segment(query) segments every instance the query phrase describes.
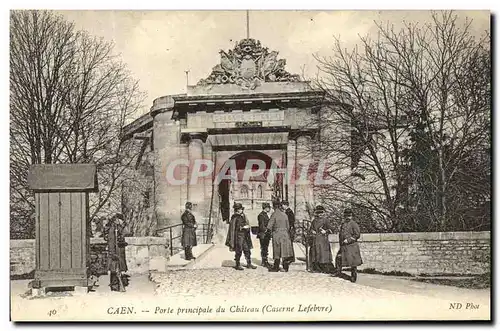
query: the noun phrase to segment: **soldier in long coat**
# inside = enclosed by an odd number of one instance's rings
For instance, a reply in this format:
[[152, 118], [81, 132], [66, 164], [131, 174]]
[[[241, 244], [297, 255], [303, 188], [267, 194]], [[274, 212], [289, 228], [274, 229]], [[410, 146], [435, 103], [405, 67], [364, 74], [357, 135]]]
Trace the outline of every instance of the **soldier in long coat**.
[[295, 262], [295, 256], [293, 248], [293, 244], [296, 233], [295, 226], [295, 215], [291, 208], [290, 209], [288, 201], [285, 200], [282, 202], [283, 208], [288, 218], [289, 226], [289, 231], [290, 239], [292, 243], [292, 251], [293, 255], [290, 259], [290, 262]]
[[251, 228], [247, 219], [243, 212], [244, 208], [241, 203], [234, 203], [233, 207], [234, 213], [231, 218], [225, 244], [229, 247], [230, 251], [235, 251], [235, 270], [244, 270], [240, 263], [242, 253], [244, 254], [247, 262], [246, 267], [250, 269], [258, 268], [251, 264], [251, 250], [253, 247], [250, 234]]
[[357, 277], [357, 267], [363, 264], [360, 252], [359, 244], [357, 242], [360, 237], [360, 229], [358, 224], [354, 221], [351, 209], [346, 209], [344, 212], [344, 218], [339, 233], [339, 240], [340, 248], [337, 261], [337, 271], [340, 272], [343, 267], [351, 267], [351, 281], [356, 283]]
[[123, 274], [128, 271], [126, 260], [125, 248], [127, 245], [123, 236], [124, 228], [124, 219], [122, 214], [117, 213], [109, 221], [104, 231], [104, 238], [107, 242], [108, 248], [108, 271], [110, 275], [110, 287], [112, 291], [125, 290], [120, 288], [120, 283], [118, 277], [122, 277], [122, 282], [126, 287], [128, 284], [128, 276]]
[[333, 229], [330, 222], [328, 220], [324, 215], [325, 210], [323, 206], [317, 206], [315, 209], [315, 215], [308, 232], [312, 239], [312, 244], [310, 250], [311, 271], [329, 273], [334, 271], [331, 247], [328, 237], [329, 234], [333, 233]]
[[261, 252], [262, 266], [268, 268], [270, 267], [268, 260], [268, 250], [271, 238], [271, 233], [267, 231], [267, 227], [269, 222], [269, 217], [268, 213], [270, 212], [271, 207], [269, 203], [262, 203], [262, 212], [258, 216], [258, 231], [257, 236], [260, 242]]
[[192, 202], [186, 202], [185, 206], [185, 210], [181, 217], [182, 223], [183, 224], [182, 231], [181, 244], [185, 251], [185, 259], [190, 260], [195, 259], [192, 252], [192, 247], [197, 246], [197, 242], [196, 231], [197, 226], [195, 217], [192, 212]]
[[283, 269], [288, 272], [290, 264], [293, 258], [293, 248], [289, 233], [290, 228], [288, 221], [288, 217], [284, 211], [281, 203], [275, 202], [274, 205], [274, 211], [271, 217], [267, 229], [272, 233], [273, 252], [274, 266], [268, 270], [271, 272], [275, 272], [279, 271], [280, 259], [282, 260]]

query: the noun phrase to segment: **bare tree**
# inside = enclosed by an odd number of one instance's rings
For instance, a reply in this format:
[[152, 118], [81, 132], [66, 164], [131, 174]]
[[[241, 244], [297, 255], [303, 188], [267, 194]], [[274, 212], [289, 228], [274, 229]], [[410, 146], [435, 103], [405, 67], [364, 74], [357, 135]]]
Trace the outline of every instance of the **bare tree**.
[[[476, 157], [478, 148], [487, 149], [489, 145], [489, 57], [485, 43], [489, 38], [477, 40], [470, 34], [470, 21], [460, 24], [452, 12], [434, 13], [432, 22], [423, 26], [405, 24], [404, 28], [396, 31], [392, 26], [378, 24], [378, 35], [375, 39], [361, 38], [361, 47], [349, 50], [343, 48], [340, 40], [336, 40], [333, 56], [318, 58], [321, 74], [312, 83], [325, 92], [327, 106], [318, 114], [317, 122], [322, 132], [318, 147], [323, 155], [332, 160], [326, 172], [334, 183], [316, 188], [327, 201], [355, 204], [371, 214], [366, 226], [387, 232], [419, 227], [415, 204], [424, 205], [430, 218], [428, 230], [444, 230], [451, 215], [448, 206], [456, 203], [457, 197], [449, 194], [453, 180], [465, 163]], [[430, 163], [415, 169], [415, 154]], [[412, 194], [418, 200], [421, 194], [433, 197], [416, 203], [411, 199]], [[419, 130], [427, 145], [414, 142]], [[484, 199], [488, 199], [488, 187], [481, 187]], [[458, 181], [454, 188], [461, 191]], [[431, 164], [435, 156], [436, 168]]]
[[[403, 79], [402, 84], [407, 87], [411, 101], [409, 105], [412, 112], [418, 115], [416, 125], [421, 124], [419, 136], [426, 141], [427, 146], [420, 145], [420, 149], [413, 148], [413, 153], [428, 158], [428, 168], [421, 168], [417, 180], [417, 184], [425, 183], [424, 193], [431, 199], [426, 199], [426, 206], [433, 230], [447, 230], [453, 219], [460, 216], [455, 214], [452, 208], [460, 198], [459, 192], [464, 190], [464, 182], [456, 181], [456, 177], [461, 169], [466, 171], [463, 166], [479, 155], [489, 154], [490, 138], [490, 100], [491, 96], [490, 75], [489, 34], [477, 39], [470, 31], [471, 21], [467, 19], [462, 24], [454, 13], [446, 11], [433, 13], [432, 22], [421, 28], [415, 25], [407, 25], [403, 31], [396, 33], [393, 29], [379, 28], [385, 39], [395, 50], [402, 65]], [[468, 182], [472, 183], [478, 181], [478, 177], [472, 177], [475, 173], [471, 170]], [[483, 187], [483, 193], [489, 197], [489, 187]]]
[[[26, 210], [33, 211], [32, 197], [26, 186], [26, 178], [29, 165], [43, 163], [93, 163], [97, 165], [100, 184], [99, 194], [91, 200], [91, 217], [95, 216], [105, 209], [110, 213], [114, 207], [110, 202], [118, 188], [126, 169], [130, 167], [138, 151], [121, 142], [120, 138], [125, 124], [141, 107], [144, 96], [139, 90], [137, 81], [133, 80], [125, 67], [113, 53], [113, 45], [100, 39], [92, 37], [82, 31], [76, 31], [73, 24], [49, 11], [12, 11], [10, 26], [10, 47], [11, 183], [11, 207], [13, 211]], [[12, 215], [14, 223], [17, 216]]]
[[401, 205], [405, 186], [404, 177], [399, 174], [404, 166], [402, 151], [406, 146], [405, 142], [409, 130], [406, 124], [407, 110], [405, 103], [405, 87], [399, 84], [401, 77], [399, 65], [391, 67], [387, 60], [392, 57], [391, 50], [383, 46], [383, 40], [362, 39], [364, 46], [363, 53], [356, 49], [350, 51], [343, 49], [338, 39], [334, 47], [335, 56], [328, 58], [317, 58], [324, 75], [314, 82], [317, 88], [323, 89], [327, 98], [327, 106], [322, 111], [317, 119], [321, 129], [321, 137], [319, 142], [322, 155], [331, 160], [326, 170], [330, 178], [334, 180], [333, 185], [324, 185], [317, 188], [323, 196], [323, 200], [333, 202], [354, 203], [367, 208], [374, 213], [378, 228], [390, 231], [395, 229], [400, 218], [398, 212]]

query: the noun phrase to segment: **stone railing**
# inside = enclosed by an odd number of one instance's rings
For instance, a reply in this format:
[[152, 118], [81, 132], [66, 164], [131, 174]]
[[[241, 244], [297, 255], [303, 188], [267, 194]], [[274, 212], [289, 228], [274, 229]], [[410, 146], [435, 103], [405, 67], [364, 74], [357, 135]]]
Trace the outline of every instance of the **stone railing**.
[[[378, 271], [387, 272], [396, 271], [414, 274], [482, 274], [490, 271], [490, 251], [491, 243], [489, 230], [484, 232], [438, 232], [416, 233], [392, 233], [362, 234], [359, 243], [364, 264], [359, 269], [367, 269], [372, 268]], [[338, 252], [338, 235], [331, 235], [330, 239], [334, 253]]]
[[[127, 246], [126, 251], [127, 264], [130, 274], [146, 273], [151, 270], [160, 270], [164, 269], [169, 257], [168, 248], [168, 239], [160, 237], [126, 237]], [[26, 275], [31, 273], [35, 268], [35, 239], [29, 240], [10, 240], [10, 269], [11, 275]], [[106, 242], [101, 238], [91, 238], [91, 257], [92, 262], [91, 267], [96, 273], [101, 274], [107, 273], [107, 263]]]

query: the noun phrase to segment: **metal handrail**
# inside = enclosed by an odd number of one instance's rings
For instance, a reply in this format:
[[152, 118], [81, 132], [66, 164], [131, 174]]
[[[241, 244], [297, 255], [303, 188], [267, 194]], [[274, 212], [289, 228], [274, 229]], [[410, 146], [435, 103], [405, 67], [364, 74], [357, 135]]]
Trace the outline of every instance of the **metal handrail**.
[[177, 236], [173, 236], [173, 229], [179, 227], [181, 227], [182, 229], [183, 224], [181, 223], [179, 224], [173, 225], [157, 229], [156, 232], [156, 234], [163, 232], [166, 230], [168, 230], [169, 234], [169, 240], [170, 256], [174, 255], [173, 254], [174, 247], [173, 242], [174, 239], [177, 239], [182, 237], [182, 232], [181, 230], [181, 234]]
[[[156, 230], [156, 236], [160, 233], [168, 231], [168, 235], [170, 248], [170, 256], [172, 256], [175, 248], [181, 248], [180, 242], [180, 238], [182, 238], [182, 229], [183, 223], [172, 225], [160, 228]], [[201, 234], [196, 233], [197, 238], [202, 236], [202, 243], [209, 243], [213, 236], [213, 224], [202, 223], [197, 225], [201, 227]], [[180, 234], [174, 236], [174, 232], [173, 229], [179, 227], [181, 228], [179, 232]], [[174, 240], [179, 239], [179, 246], [174, 245]]]

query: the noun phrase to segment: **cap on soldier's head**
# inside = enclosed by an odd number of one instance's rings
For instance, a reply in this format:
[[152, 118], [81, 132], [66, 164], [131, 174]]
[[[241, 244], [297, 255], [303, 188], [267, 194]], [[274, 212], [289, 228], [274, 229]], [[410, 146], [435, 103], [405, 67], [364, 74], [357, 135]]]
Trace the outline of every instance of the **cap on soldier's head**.
[[233, 208], [236, 212], [236, 210], [241, 210], [239, 209], [243, 210], [244, 208], [242, 204], [240, 203], [235, 202], [233, 206]]
[[345, 210], [344, 208], [344, 215], [347, 216], [352, 216], [352, 214], [353, 214], [351, 209], [350, 208], [346, 208]]
[[321, 213], [325, 212], [325, 208], [323, 206], [319, 205], [315, 207], [314, 212], [317, 213]]
[[124, 217], [122, 213], [116, 213], [114, 216], [115, 220], [116, 219], [124, 220]]
[[192, 205], [193, 206], [191, 202], [186, 202], [185, 204], [185, 208], [188, 209], [192, 209]]
[[262, 209], [270, 208], [271, 207], [269, 203], [265, 202], [262, 204]]

